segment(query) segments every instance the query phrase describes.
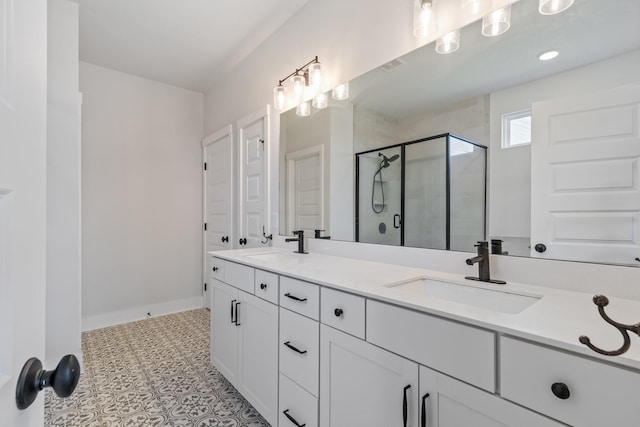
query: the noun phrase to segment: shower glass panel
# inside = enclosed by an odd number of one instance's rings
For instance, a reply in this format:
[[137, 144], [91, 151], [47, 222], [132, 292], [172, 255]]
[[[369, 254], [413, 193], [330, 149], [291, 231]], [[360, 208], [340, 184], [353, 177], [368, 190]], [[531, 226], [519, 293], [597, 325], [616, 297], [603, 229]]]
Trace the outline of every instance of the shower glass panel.
[[402, 170], [401, 147], [393, 147], [360, 154], [356, 157], [358, 201], [357, 208], [356, 241], [392, 245], [402, 245]]
[[404, 227], [405, 237], [404, 242], [406, 246], [436, 249], [447, 249], [447, 160], [447, 137], [438, 138], [405, 145], [405, 214]]
[[486, 149], [450, 135], [449, 142], [450, 195], [450, 249], [460, 251], [473, 251], [475, 243], [480, 240], [484, 240], [485, 232], [485, 201]]

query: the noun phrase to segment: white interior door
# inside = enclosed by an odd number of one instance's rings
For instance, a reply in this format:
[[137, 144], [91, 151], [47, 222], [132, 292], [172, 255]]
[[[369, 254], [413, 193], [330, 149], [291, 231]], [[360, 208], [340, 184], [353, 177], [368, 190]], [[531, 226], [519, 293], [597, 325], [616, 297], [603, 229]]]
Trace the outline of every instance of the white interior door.
[[24, 411], [18, 410], [16, 404], [16, 382], [23, 364], [32, 356], [44, 360], [45, 350], [46, 198], [47, 43], [47, 2], [43, 0], [0, 0], [0, 399], [0, 425], [16, 427], [42, 426], [44, 396], [42, 392], [33, 405]]
[[[203, 140], [203, 147], [205, 163], [203, 183], [203, 193], [204, 221], [206, 225], [203, 242], [204, 247], [203, 262], [204, 269], [203, 276], [205, 283], [209, 277], [208, 252], [232, 248], [233, 196], [233, 161], [232, 146], [233, 136], [232, 127], [229, 125]], [[204, 296], [205, 306], [210, 307], [209, 285], [205, 287]]]
[[639, 225], [640, 203], [640, 169], [638, 164], [640, 157], [640, 83], [586, 94], [575, 97], [534, 103], [532, 109], [532, 182], [531, 255], [537, 257], [635, 265], [640, 265], [635, 259], [640, 257], [640, 229]]
[[330, 231], [325, 229], [326, 219], [328, 213], [325, 206], [324, 166], [324, 149], [323, 144], [310, 148], [286, 154], [287, 168], [287, 187], [288, 191], [287, 198], [287, 234], [292, 234], [293, 231], [302, 229], [306, 232], [312, 232], [316, 229]]
[[267, 185], [266, 173], [267, 169], [268, 125], [268, 108], [255, 113], [238, 121], [237, 125], [239, 145], [238, 157], [239, 161], [239, 219], [237, 239], [240, 247], [259, 247], [270, 242], [263, 237], [263, 230], [267, 235], [269, 228], [266, 220], [267, 204], [267, 197], [266, 193]]

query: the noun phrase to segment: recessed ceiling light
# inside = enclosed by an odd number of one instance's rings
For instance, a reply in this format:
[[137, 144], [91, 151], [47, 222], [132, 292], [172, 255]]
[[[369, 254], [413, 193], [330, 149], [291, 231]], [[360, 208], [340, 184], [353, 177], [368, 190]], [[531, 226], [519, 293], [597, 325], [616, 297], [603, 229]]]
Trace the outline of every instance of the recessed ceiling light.
[[539, 55], [538, 58], [542, 61], [547, 61], [556, 58], [559, 54], [559, 52], [557, 51], [548, 51]]

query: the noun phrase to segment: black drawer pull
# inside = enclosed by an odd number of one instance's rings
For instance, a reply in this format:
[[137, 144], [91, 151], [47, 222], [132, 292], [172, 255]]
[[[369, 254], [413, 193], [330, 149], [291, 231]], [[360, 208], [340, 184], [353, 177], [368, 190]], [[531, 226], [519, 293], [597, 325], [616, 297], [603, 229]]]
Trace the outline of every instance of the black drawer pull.
[[403, 394], [403, 427], [407, 427], [408, 412], [407, 391], [411, 386], [412, 385], [408, 385], [404, 387]]
[[300, 298], [290, 294], [291, 293], [286, 293], [285, 296], [293, 300], [300, 302], [306, 302], [307, 300], [307, 298]]
[[569, 389], [567, 385], [563, 383], [553, 383], [551, 387], [551, 389], [554, 395], [558, 398], [564, 400], [568, 399], [570, 397], [570, 393]]
[[283, 344], [292, 350], [300, 354], [306, 354], [307, 352], [306, 350], [302, 351], [297, 348], [289, 343], [291, 342], [289, 341], [288, 341]]
[[343, 314], [343, 309], [339, 308], [336, 308], [334, 311], [334, 315], [337, 317], [341, 317]]
[[235, 303], [235, 322], [236, 326], [240, 326], [241, 325], [239, 322], [239, 307], [241, 303], [239, 301]]
[[431, 394], [427, 393], [422, 397], [422, 408], [421, 419], [422, 417], [421, 423], [421, 427], [427, 427], [427, 417], [426, 406], [426, 402], [430, 395]]
[[299, 424], [292, 416], [288, 414], [289, 410], [288, 408], [287, 410], [283, 411], [283, 413], [295, 426], [300, 427], [304, 427], [307, 425], [305, 424]]
[[265, 290], [267, 288], [267, 284], [265, 283], [261, 283], [260, 285], [260, 289], [263, 290]]

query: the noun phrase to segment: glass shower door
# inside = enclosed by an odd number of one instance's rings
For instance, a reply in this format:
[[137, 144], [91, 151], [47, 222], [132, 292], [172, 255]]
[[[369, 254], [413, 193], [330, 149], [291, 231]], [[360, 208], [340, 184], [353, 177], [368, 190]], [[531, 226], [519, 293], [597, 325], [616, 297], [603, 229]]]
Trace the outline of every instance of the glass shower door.
[[402, 163], [400, 146], [357, 154], [358, 182], [358, 197], [356, 233], [356, 241], [392, 245], [402, 245]]

